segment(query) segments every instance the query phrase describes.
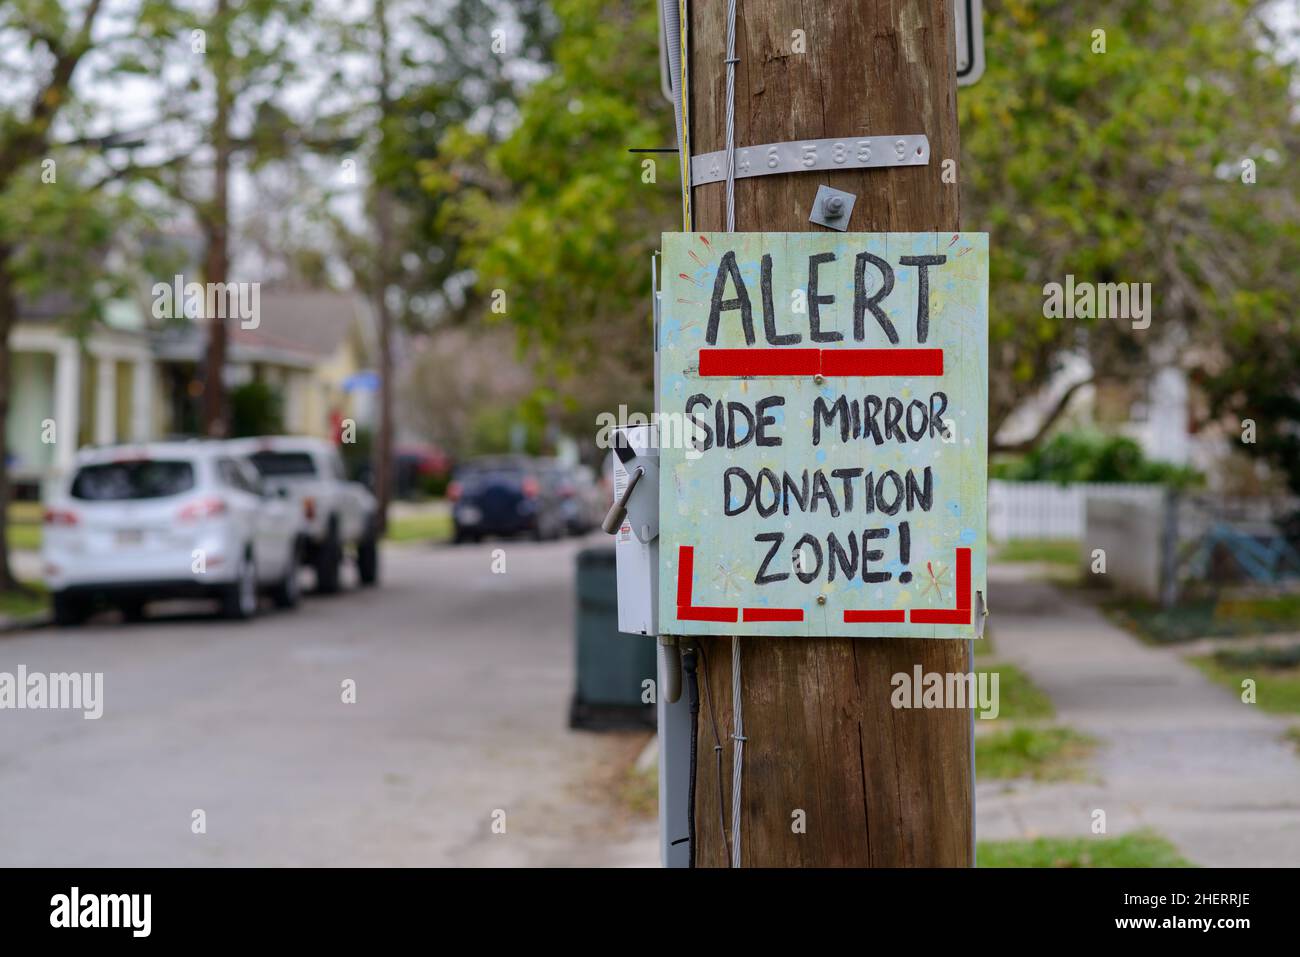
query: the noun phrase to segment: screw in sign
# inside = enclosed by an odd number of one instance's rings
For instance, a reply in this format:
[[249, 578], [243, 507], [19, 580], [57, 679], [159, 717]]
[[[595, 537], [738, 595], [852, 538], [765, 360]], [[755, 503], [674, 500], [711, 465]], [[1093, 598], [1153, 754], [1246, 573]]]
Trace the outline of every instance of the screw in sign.
[[667, 634], [942, 637], [975, 637], [986, 588], [987, 328], [988, 246], [986, 233], [670, 233], [663, 236], [665, 278], [660, 333], [660, 540], [665, 572], [660, 576], [660, 632]]

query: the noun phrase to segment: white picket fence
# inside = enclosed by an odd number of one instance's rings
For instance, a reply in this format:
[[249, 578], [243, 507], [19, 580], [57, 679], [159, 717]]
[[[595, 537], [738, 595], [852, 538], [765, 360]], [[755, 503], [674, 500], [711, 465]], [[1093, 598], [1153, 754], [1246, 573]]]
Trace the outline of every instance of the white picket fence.
[[991, 540], [1004, 541], [1016, 539], [1082, 539], [1085, 527], [1085, 502], [1091, 497], [1114, 501], [1158, 502], [1163, 494], [1163, 486], [1151, 484], [1103, 483], [1083, 483], [1064, 485], [1047, 482], [1015, 482], [990, 479], [988, 499], [988, 532]]

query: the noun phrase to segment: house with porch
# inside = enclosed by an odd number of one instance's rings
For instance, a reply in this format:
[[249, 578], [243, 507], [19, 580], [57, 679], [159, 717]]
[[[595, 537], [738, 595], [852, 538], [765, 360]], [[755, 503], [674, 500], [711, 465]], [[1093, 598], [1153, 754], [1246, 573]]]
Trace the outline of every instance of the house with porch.
[[[10, 338], [12, 387], [7, 425], [7, 462], [16, 488], [31, 495], [44, 479], [65, 470], [80, 447], [198, 433], [206, 330], [201, 320], [156, 321], [142, 305], [124, 300], [110, 303], [99, 321], [78, 338], [69, 328], [70, 303], [59, 295], [24, 304]], [[342, 417], [368, 425], [373, 404], [364, 385], [371, 379], [362, 374], [369, 324], [363, 300], [351, 294], [320, 289], [262, 287], [257, 328], [242, 328], [238, 321], [230, 321], [225, 381], [229, 389], [250, 381], [266, 382], [283, 398], [285, 432], [324, 437], [334, 435]]]

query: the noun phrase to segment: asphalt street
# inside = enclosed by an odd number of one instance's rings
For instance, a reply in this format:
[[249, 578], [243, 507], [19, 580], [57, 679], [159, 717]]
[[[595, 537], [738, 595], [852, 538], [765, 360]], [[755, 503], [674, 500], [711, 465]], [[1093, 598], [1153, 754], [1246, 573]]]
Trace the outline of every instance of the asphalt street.
[[[491, 542], [475, 546], [392, 546], [383, 553], [383, 587], [362, 592], [351, 586], [338, 597], [308, 596], [296, 612], [265, 611], [253, 623], [227, 623], [187, 608], [132, 626], [107, 615], [81, 628], [0, 635], [0, 672], [103, 672], [103, 716], [89, 721], [78, 711], [0, 710], [0, 865], [138, 866], [153, 865], [656, 865], [655, 822], [632, 815], [617, 799], [620, 776], [648, 735], [601, 735], [567, 730], [566, 718], [573, 682], [574, 559], [582, 541], [559, 543]], [[505, 574], [493, 573], [494, 549], [504, 549]], [[355, 704], [343, 701], [348, 680], [355, 682]]]

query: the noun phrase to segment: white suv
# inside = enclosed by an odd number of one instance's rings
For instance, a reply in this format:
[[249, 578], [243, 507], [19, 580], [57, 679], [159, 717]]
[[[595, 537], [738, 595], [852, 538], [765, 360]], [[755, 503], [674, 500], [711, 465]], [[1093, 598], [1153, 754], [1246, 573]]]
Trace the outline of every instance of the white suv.
[[222, 442], [188, 441], [98, 448], [79, 452], [69, 475], [45, 501], [42, 555], [45, 580], [52, 595], [56, 624], [78, 624], [103, 603], [120, 608], [128, 619], [140, 618], [147, 601], [175, 597], [216, 597], [226, 618], [247, 619], [256, 613], [259, 590], [268, 590], [278, 606], [291, 607], [298, 603], [300, 547], [295, 503], [263, 488], [256, 469]]

